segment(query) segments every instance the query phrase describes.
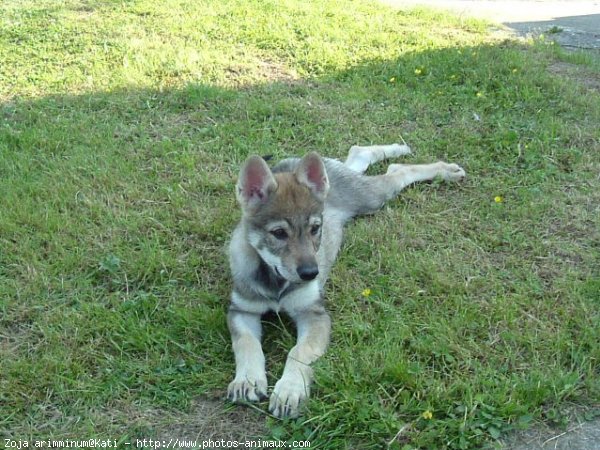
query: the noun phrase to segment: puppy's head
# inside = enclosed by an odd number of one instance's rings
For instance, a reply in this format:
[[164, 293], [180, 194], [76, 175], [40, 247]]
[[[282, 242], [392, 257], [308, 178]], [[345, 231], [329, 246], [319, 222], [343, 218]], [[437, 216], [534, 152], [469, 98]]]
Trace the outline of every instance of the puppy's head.
[[236, 193], [243, 212], [243, 220], [246, 222], [249, 242], [268, 266], [280, 277], [290, 282], [311, 281], [318, 275], [319, 270], [316, 255], [320, 245], [323, 207], [329, 187], [329, 183], [323, 162], [319, 155], [313, 152], [303, 157], [293, 172], [273, 174], [263, 159], [257, 156], [252, 156], [248, 158], [241, 169], [237, 185]]

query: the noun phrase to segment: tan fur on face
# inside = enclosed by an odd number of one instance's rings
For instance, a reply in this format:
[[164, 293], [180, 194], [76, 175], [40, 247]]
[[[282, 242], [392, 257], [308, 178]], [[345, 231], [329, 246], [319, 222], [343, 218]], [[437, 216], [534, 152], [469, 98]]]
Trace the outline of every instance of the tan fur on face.
[[276, 190], [265, 204], [260, 207], [249, 219], [252, 224], [259, 227], [271, 221], [281, 219], [288, 220], [293, 223], [299, 218], [305, 219], [312, 215], [320, 215], [323, 210], [323, 203], [318, 201], [311, 193], [308, 187], [298, 182], [292, 173], [280, 173], [274, 175], [278, 185]]

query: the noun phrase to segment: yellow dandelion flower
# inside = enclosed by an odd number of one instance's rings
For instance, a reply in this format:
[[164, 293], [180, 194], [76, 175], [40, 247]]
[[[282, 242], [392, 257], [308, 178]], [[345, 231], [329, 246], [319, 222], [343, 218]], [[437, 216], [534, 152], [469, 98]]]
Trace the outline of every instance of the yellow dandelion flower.
[[362, 294], [363, 297], [369, 297], [372, 293], [371, 289], [367, 288], [363, 290], [361, 294]]
[[391, 77], [389, 80], [390, 83], [394, 83], [396, 81], [395, 77]]
[[495, 196], [494, 199], [495, 203], [503, 203], [504, 200], [502, 196]]
[[422, 413], [422, 418], [426, 420], [431, 420], [433, 416], [433, 415], [432, 411], [428, 410], [427, 410]]
[[483, 97], [483, 93], [481, 92], [477, 92], [476, 95], [476, 97]]
[[422, 69], [418, 68], [416, 69], [415, 69], [414, 73], [417, 75], [421, 75], [422, 73]]
[[512, 71], [513, 74], [518, 72], [519, 71], [515, 68], [513, 68]]

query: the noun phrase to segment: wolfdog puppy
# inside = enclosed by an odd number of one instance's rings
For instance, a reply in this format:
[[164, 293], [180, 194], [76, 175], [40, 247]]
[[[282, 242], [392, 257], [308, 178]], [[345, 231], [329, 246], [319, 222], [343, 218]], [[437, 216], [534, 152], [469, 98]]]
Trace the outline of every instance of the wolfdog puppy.
[[373, 213], [411, 183], [440, 177], [447, 181], [460, 181], [466, 174], [459, 165], [442, 162], [417, 165], [391, 164], [385, 175], [369, 176], [363, 175], [369, 165], [384, 159], [409, 154], [411, 150], [405, 145], [394, 144], [364, 147], [352, 146], [345, 162], [321, 157], [312, 151], [301, 158], [286, 159], [270, 169], [261, 157], [251, 156], [243, 163], [236, 189], [237, 199], [242, 209], [242, 218], [231, 239], [229, 253], [233, 284], [228, 319], [236, 365], [235, 379], [228, 386], [228, 396], [233, 402], [256, 401], [267, 396], [267, 381], [264, 356], [261, 346], [261, 316], [269, 311], [284, 312], [295, 322], [297, 329], [297, 342], [288, 355], [282, 376], [274, 387], [270, 398], [269, 411], [277, 417], [299, 416], [301, 404], [309, 397], [312, 374], [311, 364], [325, 352], [330, 337], [330, 318], [324, 307], [323, 294], [324, 286], [341, 244], [344, 224], [354, 216]]

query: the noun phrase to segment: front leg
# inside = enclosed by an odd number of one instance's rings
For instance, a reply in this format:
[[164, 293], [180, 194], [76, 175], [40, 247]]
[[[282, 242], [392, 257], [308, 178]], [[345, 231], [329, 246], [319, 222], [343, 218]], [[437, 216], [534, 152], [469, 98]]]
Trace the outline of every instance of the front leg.
[[269, 409], [276, 417], [298, 417], [301, 404], [310, 396], [310, 387], [313, 376], [311, 364], [325, 353], [329, 340], [331, 324], [330, 317], [322, 306], [315, 305], [311, 308], [290, 314], [292, 318], [296, 322], [298, 335], [297, 343], [289, 352], [282, 377], [276, 384], [270, 399]]
[[254, 402], [266, 397], [267, 389], [267, 380], [265, 370], [265, 360], [260, 341], [261, 335], [261, 318], [260, 314], [249, 313], [230, 308], [228, 315], [228, 325], [231, 335], [236, 364], [236, 374], [234, 380], [228, 385], [228, 397], [232, 402], [249, 401]]

